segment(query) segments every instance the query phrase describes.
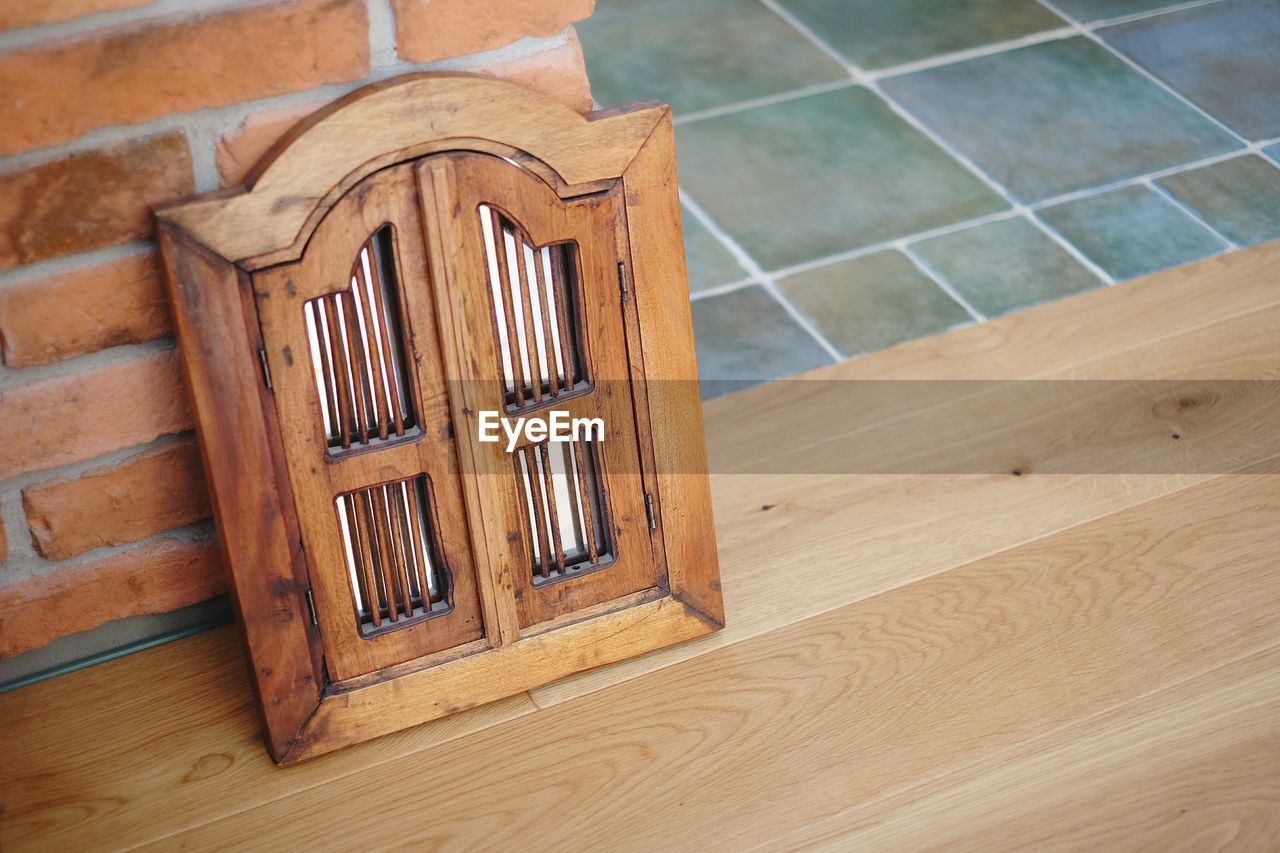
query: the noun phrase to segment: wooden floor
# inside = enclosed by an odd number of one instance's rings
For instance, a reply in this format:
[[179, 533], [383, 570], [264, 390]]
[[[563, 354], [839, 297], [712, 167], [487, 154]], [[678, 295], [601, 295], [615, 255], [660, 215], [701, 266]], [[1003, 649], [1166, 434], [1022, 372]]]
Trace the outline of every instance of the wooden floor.
[[[868, 411], [831, 383], [789, 383], [712, 401], [707, 418], [716, 510], [728, 627], [716, 635], [283, 770], [272, 767], [262, 747], [234, 630], [225, 628], [0, 697], [0, 850], [432, 847], [537, 850], [828, 848], [867, 850], [1280, 850], [1280, 476], [1277, 462], [1242, 450], [1237, 469], [1145, 474], [1118, 460], [1112, 473], [1044, 474], [1019, 442], [1056, 413], [1029, 412], [1012, 436], [1009, 463], [1022, 473], [813, 475], [823, 462], [871, 440], [893, 458], [919, 453], [919, 411]], [[1280, 245], [1275, 243], [820, 370], [825, 378], [1251, 379], [1280, 375]], [[1098, 439], [1168, 454], [1170, 422], [1185, 433], [1178, 448], [1212, 447], [1224, 409], [1213, 401], [1190, 412], [1143, 412], [1097, 409]], [[988, 407], [962, 398], [934, 406], [943, 423]], [[753, 473], [741, 460], [767, 457], [781, 473]]]

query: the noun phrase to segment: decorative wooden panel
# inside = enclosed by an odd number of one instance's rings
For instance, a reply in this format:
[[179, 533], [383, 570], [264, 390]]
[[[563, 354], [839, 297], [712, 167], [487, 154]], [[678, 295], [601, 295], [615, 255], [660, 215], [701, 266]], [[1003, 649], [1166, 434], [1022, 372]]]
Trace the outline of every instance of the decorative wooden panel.
[[[669, 110], [654, 105], [584, 117], [517, 86], [463, 75], [417, 75], [359, 91], [335, 105], [270, 156], [243, 191], [201, 198], [160, 210], [161, 243], [219, 525], [274, 758], [286, 763], [528, 689], [553, 679], [706, 633], [723, 625], [679, 227]], [[549, 419], [552, 414], [592, 426], [572, 438], [521, 434], [496, 442], [482, 440], [486, 419]]]

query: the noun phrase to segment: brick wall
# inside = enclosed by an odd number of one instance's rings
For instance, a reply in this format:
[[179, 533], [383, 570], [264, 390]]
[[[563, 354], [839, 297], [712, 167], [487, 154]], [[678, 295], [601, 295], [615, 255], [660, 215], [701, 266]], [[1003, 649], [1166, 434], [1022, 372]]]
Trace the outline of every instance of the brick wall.
[[424, 69], [470, 70], [516, 80], [585, 111], [591, 100], [573, 23], [592, 13], [591, 0], [0, 0], [0, 457], [0, 660], [119, 617], [168, 612], [225, 592], [199, 459], [151, 237], [150, 204], [236, 183], [262, 154], [301, 117], [367, 82]]

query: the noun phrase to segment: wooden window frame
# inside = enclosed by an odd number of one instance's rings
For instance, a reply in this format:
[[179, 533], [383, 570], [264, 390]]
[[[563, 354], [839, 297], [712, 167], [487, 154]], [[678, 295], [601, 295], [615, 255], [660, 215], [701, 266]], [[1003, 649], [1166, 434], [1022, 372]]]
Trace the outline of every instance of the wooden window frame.
[[[280, 142], [240, 188], [158, 208], [159, 240], [222, 546], [265, 722], [267, 746], [276, 762], [291, 763], [534, 688], [550, 681], [715, 631], [724, 623], [683, 251], [670, 109], [664, 104], [646, 103], [583, 115], [522, 87], [469, 74], [415, 74], [365, 88], [332, 104]], [[311, 617], [309, 574], [280, 441], [276, 403], [263, 377], [262, 341], [252, 284], [254, 272], [298, 260], [322, 217], [350, 188], [380, 169], [452, 150], [500, 156], [541, 177], [563, 200], [620, 186], [627, 220], [630, 290], [638, 320], [639, 368], [647, 397], [653, 454], [654, 507], [666, 561], [666, 586], [576, 613], [515, 637], [485, 609], [485, 639], [339, 683], [328, 681], [320, 637]], [[503, 582], [479, 569], [481, 587]]]

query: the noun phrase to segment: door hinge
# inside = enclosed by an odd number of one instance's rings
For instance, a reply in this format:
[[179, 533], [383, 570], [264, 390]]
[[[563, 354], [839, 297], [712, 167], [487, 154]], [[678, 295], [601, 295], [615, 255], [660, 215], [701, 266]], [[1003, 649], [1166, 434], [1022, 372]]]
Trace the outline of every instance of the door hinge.
[[645, 505], [649, 529], [656, 529], [656, 520], [653, 497], [650, 492], [645, 492]]
[[620, 261], [617, 263], [618, 277], [621, 302], [625, 304], [628, 300], [629, 295], [625, 262]]
[[305, 594], [309, 610], [311, 621], [313, 625], [317, 626], [319, 625], [317, 613], [312, 589], [310, 587], [306, 589]]
[[273, 390], [273, 386], [271, 377], [269, 364], [265, 348], [259, 346], [258, 353], [263, 379], [265, 386], [268, 390]]

